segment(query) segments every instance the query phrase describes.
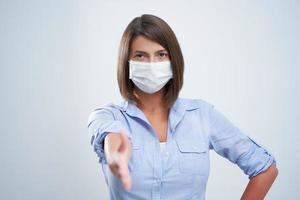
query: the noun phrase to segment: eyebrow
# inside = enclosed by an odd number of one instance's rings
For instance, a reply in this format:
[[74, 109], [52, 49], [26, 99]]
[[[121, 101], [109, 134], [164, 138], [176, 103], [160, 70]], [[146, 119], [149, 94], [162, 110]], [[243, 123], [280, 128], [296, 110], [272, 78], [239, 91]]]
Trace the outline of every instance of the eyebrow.
[[[147, 52], [138, 50], [133, 52], [136, 53], [140, 53], [149, 54]], [[165, 49], [161, 49], [163, 50], [159, 50], [154, 53], [156, 53], [168, 51]]]

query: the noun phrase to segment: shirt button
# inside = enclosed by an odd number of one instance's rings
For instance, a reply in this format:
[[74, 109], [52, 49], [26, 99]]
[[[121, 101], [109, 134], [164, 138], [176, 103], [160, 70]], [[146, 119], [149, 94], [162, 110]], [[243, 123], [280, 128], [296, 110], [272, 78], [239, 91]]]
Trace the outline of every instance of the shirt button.
[[98, 129], [94, 129], [94, 132], [98, 131], [96, 130]]

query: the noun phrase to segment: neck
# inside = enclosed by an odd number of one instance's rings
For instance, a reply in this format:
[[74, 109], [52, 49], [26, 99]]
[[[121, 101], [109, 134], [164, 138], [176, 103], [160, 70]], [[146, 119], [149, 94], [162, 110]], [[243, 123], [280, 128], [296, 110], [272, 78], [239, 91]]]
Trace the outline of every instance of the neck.
[[166, 111], [167, 109], [167, 108], [163, 99], [164, 90], [163, 89], [155, 93], [151, 94], [149, 94], [137, 89], [135, 92], [135, 94], [138, 100], [137, 104], [139, 108], [143, 111], [150, 113], [155, 113], [163, 111], [161, 110]]

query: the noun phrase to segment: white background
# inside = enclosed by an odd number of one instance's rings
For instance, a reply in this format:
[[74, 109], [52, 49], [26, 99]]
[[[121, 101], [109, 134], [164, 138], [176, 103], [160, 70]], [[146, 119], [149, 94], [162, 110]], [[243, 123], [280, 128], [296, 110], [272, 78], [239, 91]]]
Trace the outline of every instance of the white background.
[[[167, 21], [174, 31], [181, 45], [185, 60], [185, 81], [180, 97], [202, 98], [214, 105], [245, 133], [251, 136], [270, 150], [276, 158], [279, 171], [279, 175], [266, 199], [276, 200], [289, 199], [300, 199], [299, 190], [299, 165], [300, 91], [299, 67], [300, 59], [300, 1], [200, 1], [196, 0], [182, 1], [95, 1], [37, 1], [0, 0], [0, 87], [1, 91], [0, 118], [0, 199], [53, 200], [79, 200], [86, 199], [93, 200], [108, 199], [108, 193], [97, 157], [92, 148], [86, 126], [88, 115], [95, 108], [106, 103], [120, 101], [120, 97], [116, 78], [116, 68], [118, 47], [122, 33], [129, 22], [135, 17], [145, 13], [157, 15]], [[211, 172], [207, 190], [207, 200], [232, 199], [239, 199], [247, 183], [248, 179], [238, 167], [211, 151]]]

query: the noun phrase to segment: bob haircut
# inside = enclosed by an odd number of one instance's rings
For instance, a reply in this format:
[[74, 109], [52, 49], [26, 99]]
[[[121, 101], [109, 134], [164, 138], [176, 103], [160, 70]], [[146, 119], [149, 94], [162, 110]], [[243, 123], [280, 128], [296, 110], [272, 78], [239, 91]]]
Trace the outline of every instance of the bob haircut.
[[129, 59], [132, 41], [138, 36], [143, 36], [150, 40], [155, 42], [159, 44], [164, 47], [167, 51], [170, 59], [172, 68], [173, 76], [164, 87], [164, 93], [163, 100], [166, 106], [170, 108], [176, 100], [183, 85], [184, 61], [180, 46], [174, 33], [170, 27], [165, 21], [158, 17], [153, 15], [147, 14], [143, 14], [142, 16], [134, 18], [128, 25], [123, 33], [119, 47], [118, 64], [117, 74], [119, 89], [122, 96], [125, 100], [129, 100], [138, 101], [134, 93], [134, 83], [129, 78]]

